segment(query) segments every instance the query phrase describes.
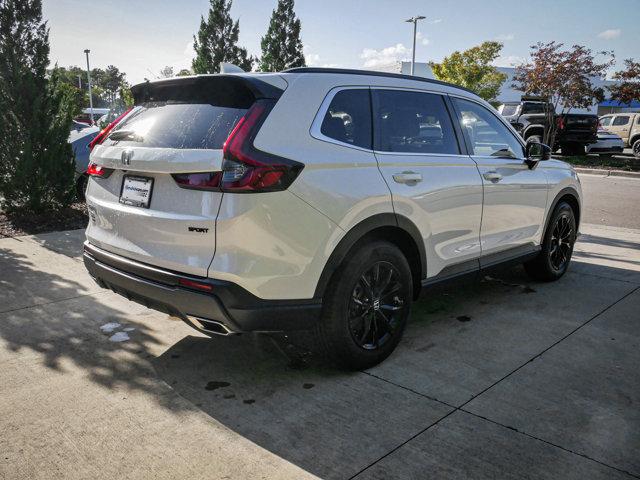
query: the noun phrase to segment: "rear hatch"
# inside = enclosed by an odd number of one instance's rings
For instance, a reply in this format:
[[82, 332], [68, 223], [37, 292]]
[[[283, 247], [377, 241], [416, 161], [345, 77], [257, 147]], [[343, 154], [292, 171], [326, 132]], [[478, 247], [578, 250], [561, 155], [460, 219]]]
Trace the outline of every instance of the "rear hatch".
[[223, 146], [233, 129], [258, 99], [278, 97], [282, 90], [249, 76], [215, 75], [182, 78], [143, 84], [134, 87], [135, 106], [92, 151], [89, 174], [93, 173], [86, 194], [90, 218], [86, 237], [91, 244], [113, 253], [159, 267], [205, 277], [215, 252], [215, 222], [223, 194], [217, 186], [223, 162]]
[[598, 118], [596, 115], [584, 114], [565, 114], [562, 118], [564, 122], [564, 130], [568, 132], [587, 132], [595, 134], [597, 133], [598, 125]]

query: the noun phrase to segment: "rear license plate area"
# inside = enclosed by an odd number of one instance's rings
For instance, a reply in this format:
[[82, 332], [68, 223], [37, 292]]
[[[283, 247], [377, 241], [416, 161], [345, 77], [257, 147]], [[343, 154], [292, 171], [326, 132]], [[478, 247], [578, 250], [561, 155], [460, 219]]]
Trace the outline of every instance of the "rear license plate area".
[[153, 178], [147, 177], [124, 175], [119, 202], [124, 204], [138, 207], [149, 208], [153, 187]]

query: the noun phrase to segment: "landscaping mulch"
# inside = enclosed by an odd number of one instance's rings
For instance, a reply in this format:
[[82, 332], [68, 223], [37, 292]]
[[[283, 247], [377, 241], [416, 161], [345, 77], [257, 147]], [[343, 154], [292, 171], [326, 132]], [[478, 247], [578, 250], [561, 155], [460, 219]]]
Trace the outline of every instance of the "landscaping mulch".
[[9, 237], [75, 229], [86, 228], [88, 223], [87, 208], [84, 202], [73, 203], [70, 207], [58, 211], [39, 214], [9, 214], [0, 211], [0, 237]]

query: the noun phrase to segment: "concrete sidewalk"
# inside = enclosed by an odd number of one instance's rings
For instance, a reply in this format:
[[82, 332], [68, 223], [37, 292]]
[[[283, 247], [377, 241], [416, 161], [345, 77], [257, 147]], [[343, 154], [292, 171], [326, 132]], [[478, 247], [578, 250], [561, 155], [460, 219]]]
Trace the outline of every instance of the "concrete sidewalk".
[[511, 478], [588, 479], [640, 478], [640, 231], [584, 225], [569, 274], [555, 284], [531, 283], [520, 268], [473, 285], [436, 293], [416, 304], [405, 338], [394, 355], [371, 371], [345, 374], [311, 362], [305, 369], [291, 363], [279, 344], [263, 336], [206, 339], [183, 324], [98, 288], [86, 273], [79, 257], [83, 236], [82, 230], [0, 240], [0, 479], [93, 478], [231, 478], [440, 478]]

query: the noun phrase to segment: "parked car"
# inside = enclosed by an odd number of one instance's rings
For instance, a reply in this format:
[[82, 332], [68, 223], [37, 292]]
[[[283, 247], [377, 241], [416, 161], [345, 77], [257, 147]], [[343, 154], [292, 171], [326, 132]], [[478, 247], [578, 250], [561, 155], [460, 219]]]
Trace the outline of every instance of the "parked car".
[[[597, 142], [598, 116], [590, 114], [570, 114], [555, 115], [555, 121], [559, 124], [555, 140], [556, 144], [552, 147], [554, 151], [560, 149], [563, 155], [573, 155], [584, 154], [586, 145]], [[538, 99], [523, 96], [521, 102], [506, 102], [498, 107], [498, 111], [503, 115], [526, 141], [532, 138], [542, 141], [547, 120], [545, 112], [546, 108], [555, 109], [552, 105]]]
[[559, 279], [569, 266], [581, 212], [581, 187], [575, 171], [565, 162], [550, 159], [550, 148], [533, 141], [526, 143], [490, 105], [468, 90], [438, 81], [402, 75], [341, 69], [296, 68], [277, 74], [218, 74], [160, 80], [135, 86], [132, 90], [137, 105], [92, 150], [86, 201], [90, 218], [84, 248], [84, 264], [100, 285], [150, 307], [178, 317], [208, 335], [313, 329], [332, 360], [345, 368], [367, 368], [385, 359], [400, 341], [414, 298], [435, 284], [511, 262], [523, 262], [531, 277], [547, 281]]
[[622, 153], [624, 149], [624, 143], [620, 137], [602, 128], [598, 129], [597, 142], [586, 147], [586, 153], [596, 153], [602, 156], [609, 156], [618, 153]]
[[80, 123], [91, 125], [96, 124], [99, 119], [105, 115], [107, 115], [111, 112], [109, 108], [86, 108], [79, 114], [74, 117], [74, 121]]
[[90, 152], [89, 145], [93, 139], [97, 136], [100, 131], [98, 127], [89, 125], [74, 121], [68, 140], [72, 146], [75, 157], [76, 180], [76, 192], [79, 199], [84, 199], [84, 193], [88, 179], [87, 170]]
[[622, 140], [625, 147], [632, 148], [633, 153], [636, 158], [640, 158], [640, 112], [636, 113], [621, 113], [602, 116], [600, 119], [600, 124], [609, 131], [619, 136]]

